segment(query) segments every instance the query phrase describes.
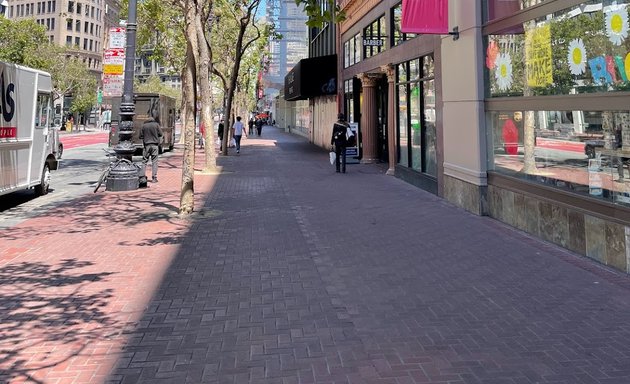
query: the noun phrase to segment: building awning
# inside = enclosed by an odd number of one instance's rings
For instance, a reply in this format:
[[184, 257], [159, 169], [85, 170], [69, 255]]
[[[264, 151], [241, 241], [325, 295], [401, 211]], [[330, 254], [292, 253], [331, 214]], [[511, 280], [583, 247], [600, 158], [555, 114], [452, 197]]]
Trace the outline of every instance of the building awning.
[[402, 7], [402, 13], [401, 32], [406, 33], [431, 34], [449, 34], [448, 11], [448, 0], [403, 0]]
[[284, 88], [284, 99], [288, 101], [305, 100], [314, 97], [328, 95], [335, 95], [337, 86], [337, 55], [328, 55], [319, 57], [303, 59], [299, 61], [285, 77]]

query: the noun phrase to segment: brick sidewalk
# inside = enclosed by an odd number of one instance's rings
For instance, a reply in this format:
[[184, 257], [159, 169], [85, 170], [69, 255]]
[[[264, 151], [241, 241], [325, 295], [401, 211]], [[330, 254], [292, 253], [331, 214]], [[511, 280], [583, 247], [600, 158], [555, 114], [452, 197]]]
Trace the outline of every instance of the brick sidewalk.
[[0, 233], [0, 381], [44, 383], [444, 383], [456, 384], [577, 383], [630, 383], [630, 278], [513, 230], [489, 218], [474, 216], [384, 173], [379, 165], [348, 165], [348, 174], [335, 174], [325, 152], [279, 130], [266, 126], [261, 138], [244, 139], [241, 154], [219, 158], [222, 174], [196, 176], [197, 215], [189, 220], [177, 219], [181, 156], [180, 152], [161, 165], [158, 184], [140, 191], [91, 195]]

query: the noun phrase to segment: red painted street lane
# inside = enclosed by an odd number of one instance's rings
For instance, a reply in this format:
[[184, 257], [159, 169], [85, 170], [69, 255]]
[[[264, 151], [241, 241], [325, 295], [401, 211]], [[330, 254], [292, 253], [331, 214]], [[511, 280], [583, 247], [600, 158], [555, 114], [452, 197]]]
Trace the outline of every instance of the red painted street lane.
[[108, 139], [108, 132], [100, 132], [98, 133], [90, 133], [71, 135], [61, 135], [60, 139], [64, 147], [64, 150], [70, 149], [78, 147], [96, 144], [106, 144]]
[[561, 150], [565, 151], [576, 152], [584, 154], [585, 146], [583, 142], [545, 138], [536, 138], [536, 146], [541, 148]]

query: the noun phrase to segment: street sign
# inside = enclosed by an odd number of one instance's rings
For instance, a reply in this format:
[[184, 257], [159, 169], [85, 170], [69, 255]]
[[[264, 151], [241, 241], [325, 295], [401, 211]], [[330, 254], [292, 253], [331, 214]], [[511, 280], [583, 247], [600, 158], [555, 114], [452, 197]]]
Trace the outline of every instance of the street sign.
[[123, 48], [109, 48], [104, 51], [104, 63], [113, 63], [124, 62], [125, 56], [125, 49]]
[[103, 64], [103, 74], [106, 75], [123, 75], [124, 73], [124, 67], [122, 63], [120, 64]]
[[112, 27], [109, 31], [109, 48], [125, 48], [126, 42], [126, 28], [120, 27]]
[[121, 77], [103, 77], [103, 97], [118, 97], [122, 96], [123, 92], [124, 79]]

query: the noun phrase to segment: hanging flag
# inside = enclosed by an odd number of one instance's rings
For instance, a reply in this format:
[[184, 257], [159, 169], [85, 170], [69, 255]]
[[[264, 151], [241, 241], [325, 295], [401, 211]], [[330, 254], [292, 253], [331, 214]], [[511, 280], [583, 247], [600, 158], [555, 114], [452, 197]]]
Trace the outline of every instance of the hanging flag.
[[402, 21], [401, 32], [406, 33], [431, 34], [449, 34], [448, 15], [448, 0], [403, 0], [402, 7]]

